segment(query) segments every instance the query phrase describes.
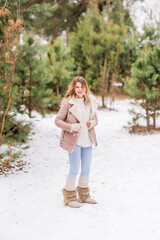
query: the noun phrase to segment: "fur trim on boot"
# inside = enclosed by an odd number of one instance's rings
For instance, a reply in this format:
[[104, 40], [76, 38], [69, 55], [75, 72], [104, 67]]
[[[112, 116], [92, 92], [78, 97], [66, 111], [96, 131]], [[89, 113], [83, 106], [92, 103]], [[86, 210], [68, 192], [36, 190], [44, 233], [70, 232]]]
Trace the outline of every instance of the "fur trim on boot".
[[77, 187], [78, 195], [78, 200], [80, 203], [84, 203], [95, 204], [97, 203], [95, 200], [90, 197], [90, 191], [89, 187], [85, 188], [81, 188], [80, 186]]
[[74, 208], [79, 208], [81, 206], [77, 200], [77, 192], [76, 190], [72, 191], [68, 191], [64, 188], [63, 187], [62, 191], [64, 198], [64, 204], [65, 206], [69, 205], [67, 206]]

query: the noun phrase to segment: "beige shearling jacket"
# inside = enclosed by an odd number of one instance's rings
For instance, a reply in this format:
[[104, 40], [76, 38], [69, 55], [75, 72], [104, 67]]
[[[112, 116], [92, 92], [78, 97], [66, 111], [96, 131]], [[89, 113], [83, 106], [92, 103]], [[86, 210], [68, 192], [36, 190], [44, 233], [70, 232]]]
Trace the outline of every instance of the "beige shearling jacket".
[[[55, 125], [62, 129], [61, 137], [60, 142], [60, 146], [64, 149], [69, 152], [72, 152], [74, 149], [78, 140], [78, 135], [76, 135], [72, 132], [71, 131], [71, 124], [78, 123], [80, 122], [80, 115], [78, 107], [76, 105], [76, 98], [74, 97], [69, 98], [71, 99], [67, 99], [63, 100], [59, 111], [55, 119]], [[96, 97], [92, 95], [89, 95], [90, 101], [90, 115], [89, 120], [95, 120], [95, 125], [90, 128], [88, 132], [91, 139], [95, 146], [97, 146], [96, 134], [95, 133], [94, 127], [98, 124], [98, 120], [96, 112], [97, 108], [97, 105], [95, 101]]]

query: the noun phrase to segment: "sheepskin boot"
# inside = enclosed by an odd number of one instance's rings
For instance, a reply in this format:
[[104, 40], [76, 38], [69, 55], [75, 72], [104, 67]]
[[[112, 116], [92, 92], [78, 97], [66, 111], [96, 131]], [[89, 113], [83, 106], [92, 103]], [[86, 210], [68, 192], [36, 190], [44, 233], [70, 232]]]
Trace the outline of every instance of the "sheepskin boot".
[[77, 192], [75, 188], [75, 179], [74, 179], [67, 177], [66, 184], [64, 188], [63, 187], [62, 191], [64, 198], [64, 205], [67, 206], [71, 207], [72, 208], [79, 208], [81, 206], [77, 199]]
[[97, 202], [93, 199], [91, 198], [90, 193], [90, 188], [88, 187], [89, 181], [89, 177], [87, 176], [80, 175], [79, 182], [77, 189], [78, 195], [78, 201], [81, 203], [96, 204]]

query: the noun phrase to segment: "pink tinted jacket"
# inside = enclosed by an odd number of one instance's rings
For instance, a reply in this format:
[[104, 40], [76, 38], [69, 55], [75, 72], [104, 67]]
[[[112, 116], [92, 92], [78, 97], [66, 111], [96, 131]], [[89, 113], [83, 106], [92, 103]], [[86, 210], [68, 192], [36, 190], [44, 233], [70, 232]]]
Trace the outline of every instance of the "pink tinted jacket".
[[[71, 124], [78, 123], [80, 122], [80, 116], [79, 111], [75, 103], [76, 103], [76, 99], [77, 98], [73, 97], [69, 99], [65, 99], [62, 103], [61, 107], [55, 119], [55, 125], [62, 129], [61, 137], [60, 142], [60, 146], [64, 149], [69, 152], [72, 152], [74, 149], [78, 140], [78, 135], [73, 134], [73, 131], [71, 134]], [[96, 134], [95, 133], [94, 126], [95, 126], [97, 125], [98, 121], [96, 112], [97, 108], [97, 105], [95, 101], [96, 98], [92, 95], [89, 96], [90, 100], [90, 110], [91, 108], [90, 115], [90, 120], [94, 120], [95, 123], [93, 127], [89, 129], [89, 131], [88, 132], [91, 139], [95, 146], [97, 146]]]

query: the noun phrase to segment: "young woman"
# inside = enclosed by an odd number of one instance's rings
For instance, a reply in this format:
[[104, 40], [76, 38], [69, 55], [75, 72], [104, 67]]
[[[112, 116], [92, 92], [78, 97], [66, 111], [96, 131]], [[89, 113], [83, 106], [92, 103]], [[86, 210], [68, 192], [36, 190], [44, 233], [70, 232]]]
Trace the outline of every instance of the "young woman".
[[[70, 165], [70, 170], [66, 180], [66, 184], [62, 191], [64, 198], [64, 205], [70, 207], [77, 208], [81, 206], [80, 203], [85, 203], [94, 204], [97, 202], [90, 197], [89, 188], [89, 178], [90, 168], [92, 157], [92, 144], [97, 145], [96, 137], [94, 129], [98, 122], [97, 115], [96, 116], [97, 105], [95, 101], [96, 98], [92, 95], [88, 87], [87, 81], [81, 76], [75, 76], [71, 82], [69, 88], [58, 113], [55, 120], [55, 124], [62, 129], [61, 139], [60, 142], [60, 146], [68, 152]], [[76, 177], [79, 171], [80, 161], [81, 163], [81, 173], [79, 178], [79, 182], [77, 188], [75, 187]], [[78, 200], [77, 197], [77, 191], [78, 193]]]

